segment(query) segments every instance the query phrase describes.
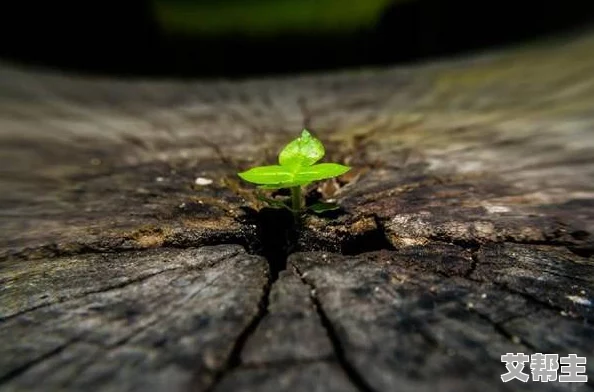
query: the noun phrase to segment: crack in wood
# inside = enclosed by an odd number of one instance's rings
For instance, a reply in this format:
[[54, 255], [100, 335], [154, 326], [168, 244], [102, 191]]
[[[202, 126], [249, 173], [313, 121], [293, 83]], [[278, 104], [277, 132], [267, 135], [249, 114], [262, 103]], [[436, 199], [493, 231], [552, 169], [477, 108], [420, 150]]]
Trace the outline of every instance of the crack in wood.
[[[11, 273], [8, 259], [47, 259], [39, 270], [46, 278], [56, 257], [109, 252], [123, 256], [128, 251], [178, 247], [180, 250], [204, 245], [242, 244], [250, 253], [266, 257], [258, 265], [234, 263], [214, 272], [232, 280], [211, 291], [216, 294], [249, 288], [249, 297], [244, 301], [246, 291], [223, 298], [240, 309], [192, 308], [204, 301], [217, 301], [181, 280], [160, 285], [158, 277], [138, 298], [114, 298], [86, 310], [68, 301], [121, 288], [166, 271], [100, 289], [88, 285], [83, 268], [66, 267], [60, 278], [80, 278], [70, 287], [51, 279], [2, 281], [4, 297], [15, 300], [5, 308], [16, 313], [1, 319], [4, 336], [23, 331], [14, 341], [4, 338], [5, 364], [24, 352], [26, 363], [0, 381], [16, 384], [30, 374], [26, 370], [66, 349], [52, 338], [28, 347], [34, 334], [54, 328], [53, 313], [32, 311], [68, 302], [61, 316], [66, 321], [83, 320], [89, 336], [99, 341], [105, 336], [118, 347], [141, 342], [165, 359], [154, 366], [180, 365], [180, 371], [207, 373], [201, 383], [212, 391], [242, 368], [309, 364], [309, 360], [257, 362], [267, 356], [264, 349], [243, 364], [250, 346], [245, 346], [271, 312], [271, 290], [287, 263], [287, 255], [318, 250], [341, 253], [340, 261], [355, 265], [357, 272], [336, 264], [328, 269], [323, 258], [307, 278], [297, 270], [301, 283], [312, 290], [316, 326], [322, 323], [343, 372], [360, 391], [389, 390], [407, 380], [407, 366], [415, 361], [405, 351], [419, 350], [417, 358], [440, 357], [446, 345], [468, 356], [483, 355], [484, 348], [495, 354], [496, 344], [579, 349], [591, 342], [592, 280], [588, 279], [592, 256], [591, 61], [582, 55], [591, 52], [592, 35], [576, 44], [507, 52], [480, 61], [457, 61], [405, 70], [234, 83], [167, 83], [154, 85], [73, 79], [2, 67], [2, 123], [6, 173], [2, 228], [7, 231], [0, 251], [0, 271]], [[279, 227], [277, 214], [242, 220], [242, 208], [256, 206], [243, 190], [215, 182], [210, 188], [193, 186], [197, 169], [213, 178], [231, 178], [238, 167], [233, 155], [252, 161], [274, 159], [273, 150], [300, 122], [327, 139], [329, 157], [371, 169], [335, 193], [350, 215], [336, 221], [314, 220], [300, 235]], [[349, 298], [361, 313], [340, 317], [341, 305], [321, 287]], [[107, 266], [96, 267], [101, 284], [119, 279], [128, 272], [148, 271], [146, 264], [101, 277]], [[183, 302], [194, 299], [187, 309], [165, 308], [157, 287]], [[386, 375], [386, 384], [354, 355], [370, 356], [371, 364]], [[430, 371], [449, 378], [448, 363], [434, 363]], [[478, 255], [500, 243], [504, 253], [490, 253], [490, 261]], [[420, 386], [431, 388], [434, 374], [422, 374]], [[357, 220], [373, 214], [375, 230]], [[138, 334], [159, 325], [145, 341]], [[250, 281], [234, 287], [234, 280], [247, 275]], [[455, 373], [448, 381], [463, 382], [463, 373]], [[186, 173], [164, 180], [173, 169]], [[548, 341], [549, 326], [560, 336]], [[406, 363], [393, 362], [395, 355], [412, 360]], [[171, 312], [189, 318], [170, 321]], [[140, 227], [154, 226], [138, 238]], [[295, 342], [308, 336], [287, 334]], [[112, 366], [110, 375], [126, 375]], [[131, 366], [144, 379], [143, 368]], [[180, 346], [162, 342], [179, 339]]]
[[332, 344], [336, 358], [339, 364], [352, 384], [361, 392], [376, 392], [367, 382], [354, 366], [348, 361], [346, 354], [335, 327], [333, 325], [325, 311], [320, 301], [315, 293], [315, 286], [307, 280], [295, 265], [292, 266], [296, 274], [301, 278], [302, 282], [310, 288], [311, 297], [322, 324]]
[[[268, 281], [263, 289], [263, 292], [258, 307], [258, 312], [242, 332], [238, 336], [234, 343], [231, 351], [224, 365], [221, 370], [214, 373], [212, 381], [209, 386], [205, 389], [205, 392], [211, 392], [215, 390], [218, 385], [226, 375], [235, 369], [241, 366], [241, 354], [247, 341], [254, 333], [263, 319], [265, 318], [268, 313], [269, 298], [273, 282], [272, 275], [269, 270], [269, 276]], [[188, 390], [190, 391], [194, 391], [196, 382], [193, 380]]]
[[62, 304], [95, 294], [108, 292], [108, 291], [120, 289], [133, 284], [140, 283], [151, 278], [167, 272], [176, 270], [183, 267], [174, 267], [172, 268], [164, 269], [157, 272], [139, 277], [95, 290], [90, 290], [80, 294], [67, 297], [58, 298], [58, 300], [38, 305], [8, 316], [0, 316], [0, 323], [2, 323], [19, 316], [41, 309], [55, 305]]
[[[268, 309], [272, 287], [279, 277], [279, 272], [286, 268], [286, 261], [294, 240], [292, 235], [295, 229], [293, 217], [284, 210], [273, 210], [265, 209], [259, 212], [256, 219], [259, 233], [260, 245], [259, 254], [266, 258], [268, 265], [268, 279], [259, 302], [258, 312], [248, 325], [238, 336], [223, 368], [214, 374], [213, 380], [205, 392], [213, 392], [225, 376], [242, 365], [241, 355], [248, 340], [254, 333], [262, 321], [269, 313]], [[192, 385], [189, 390], [193, 390]]]

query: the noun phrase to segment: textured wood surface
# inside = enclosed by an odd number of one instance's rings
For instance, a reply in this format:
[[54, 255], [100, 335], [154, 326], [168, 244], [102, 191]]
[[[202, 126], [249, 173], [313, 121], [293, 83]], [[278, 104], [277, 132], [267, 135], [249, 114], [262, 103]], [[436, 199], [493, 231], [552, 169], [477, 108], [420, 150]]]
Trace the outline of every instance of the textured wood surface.
[[[499, 357], [507, 352], [574, 354], [586, 356], [590, 380], [594, 373], [594, 103], [594, 34], [587, 34], [465, 58], [397, 68], [242, 81], [165, 81], [96, 79], [0, 66], [0, 325], [0, 391], [376, 391], [592, 390], [591, 384], [500, 382], [505, 368]], [[310, 186], [307, 195], [337, 199], [343, 210], [328, 216], [306, 216], [298, 233], [288, 226], [284, 214], [263, 210], [250, 185], [240, 182], [235, 172], [254, 165], [273, 162], [282, 145], [296, 136], [304, 124], [327, 145], [327, 159], [354, 166], [343, 178]]]
[[55, 390], [62, 388], [77, 390], [179, 389], [186, 387], [197, 377], [196, 383], [208, 383], [226, 364], [235, 342], [257, 314], [267, 280], [267, 263], [261, 257], [247, 255], [241, 246], [221, 246], [182, 250], [162, 249], [114, 254], [93, 254], [37, 261], [34, 266], [19, 261], [3, 265], [2, 316], [2, 357], [0, 364], [3, 380], [10, 380], [8, 390], [32, 389]]

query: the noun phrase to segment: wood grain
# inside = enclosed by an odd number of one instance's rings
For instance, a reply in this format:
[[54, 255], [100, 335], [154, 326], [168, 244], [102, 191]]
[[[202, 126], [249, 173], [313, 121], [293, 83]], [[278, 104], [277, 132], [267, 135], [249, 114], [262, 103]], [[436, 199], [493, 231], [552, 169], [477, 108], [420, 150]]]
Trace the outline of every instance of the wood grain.
[[[501, 382], [501, 356], [507, 352], [577, 354], [588, 357], [587, 374], [593, 376], [594, 260], [594, 34], [587, 33], [466, 57], [407, 66], [237, 81], [120, 80], [85, 77], [0, 65], [0, 391], [228, 391], [409, 391], [591, 390], [591, 384]], [[251, 185], [241, 182], [235, 173], [251, 166], [274, 162], [281, 146], [298, 135], [305, 125], [327, 145], [327, 159], [354, 167], [347, 175], [307, 187], [307, 196], [335, 199], [343, 210], [326, 216], [306, 215], [297, 233], [279, 213], [263, 211]]]

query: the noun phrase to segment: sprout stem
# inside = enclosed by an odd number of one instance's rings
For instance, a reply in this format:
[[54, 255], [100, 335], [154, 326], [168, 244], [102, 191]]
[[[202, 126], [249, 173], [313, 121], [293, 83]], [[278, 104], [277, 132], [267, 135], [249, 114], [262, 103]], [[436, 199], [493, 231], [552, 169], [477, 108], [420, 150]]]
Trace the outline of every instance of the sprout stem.
[[292, 209], [296, 220], [298, 220], [299, 214], [301, 213], [302, 205], [302, 201], [301, 186], [300, 186], [291, 187], [291, 189]]

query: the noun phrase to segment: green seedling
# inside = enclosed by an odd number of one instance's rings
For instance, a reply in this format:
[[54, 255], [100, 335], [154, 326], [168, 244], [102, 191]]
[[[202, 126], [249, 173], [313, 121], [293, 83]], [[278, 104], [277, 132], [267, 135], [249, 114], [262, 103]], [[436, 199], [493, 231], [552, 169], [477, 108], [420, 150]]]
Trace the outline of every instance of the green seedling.
[[272, 190], [279, 189], [290, 189], [291, 194], [290, 202], [272, 199], [259, 195], [260, 200], [267, 202], [271, 207], [280, 208], [286, 208], [292, 211], [297, 219], [304, 209], [308, 209], [315, 213], [320, 213], [338, 208], [337, 204], [322, 202], [317, 203], [311, 206], [305, 206], [302, 193], [302, 187], [314, 182], [339, 176], [349, 171], [350, 167], [334, 163], [317, 163], [325, 154], [325, 149], [321, 141], [310, 134], [307, 129], [303, 129], [301, 136], [288, 143], [282, 150], [278, 157], [278, 165], [258, 166], [237, 174], [245, 181], [256, 184], [262, 189]]

